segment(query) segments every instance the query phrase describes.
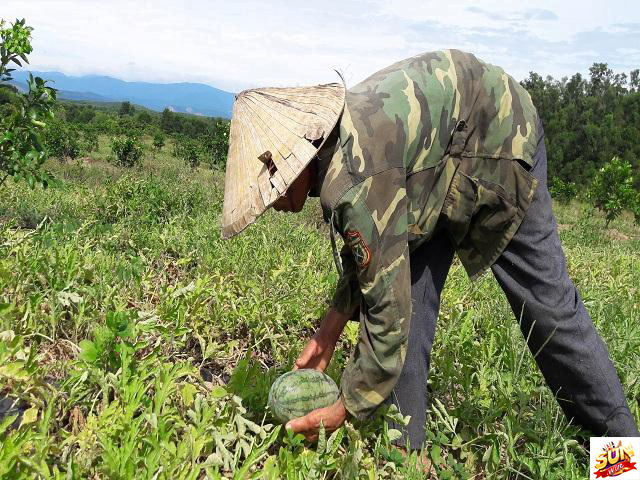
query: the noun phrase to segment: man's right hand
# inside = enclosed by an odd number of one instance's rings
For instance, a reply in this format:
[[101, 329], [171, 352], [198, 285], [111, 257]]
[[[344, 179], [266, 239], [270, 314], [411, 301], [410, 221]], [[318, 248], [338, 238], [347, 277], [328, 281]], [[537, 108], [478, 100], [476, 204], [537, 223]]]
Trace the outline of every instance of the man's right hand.
[[338, 339], [350, 315], [343, 314], [332, 308], [328, 311], [319, 328], [302, 351], [294, 364], [293, 370], [306, 368], [313, 369], [323, 372], [328, 365], [332, 357]]
[[293, 370], [309, 368], [323, 372], [329, 364], [335, 349], [337, 338], [334, 340], [323, 334], [319, 329], [310, 340], [300, 354], [294, 364]]

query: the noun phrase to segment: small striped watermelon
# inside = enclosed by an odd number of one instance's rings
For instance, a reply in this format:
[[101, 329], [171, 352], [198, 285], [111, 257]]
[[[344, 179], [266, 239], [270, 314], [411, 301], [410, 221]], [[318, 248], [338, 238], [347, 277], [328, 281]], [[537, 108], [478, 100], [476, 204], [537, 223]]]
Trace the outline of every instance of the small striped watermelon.
[[316, 409], [326, 407], [335, 403], [339, 395], [338, 387], [328, 375], [312, 369], [300, 369], [294, 371], [290, 371], [277, 378], [270, 389], [268, 400], [268, 404], [276, 419], [284, 424], [292, 419], [301, 417]]

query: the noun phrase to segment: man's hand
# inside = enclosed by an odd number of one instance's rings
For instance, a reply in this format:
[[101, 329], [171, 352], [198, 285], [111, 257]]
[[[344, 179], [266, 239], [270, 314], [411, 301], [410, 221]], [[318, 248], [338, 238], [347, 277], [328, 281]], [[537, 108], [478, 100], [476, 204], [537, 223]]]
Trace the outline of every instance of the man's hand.
[[306, 368], [324, 372], [332, 357], [336, 344], [337, 339], [330, 338], [319, 330], [309, 341], [298, 357], [294, 364], [293, 370], [302, 369]]
[[317, 441], [321, 420], [327, 433], [335, 430], [342, 426], [344, 422], [348, 417], [348, 413], [343, 404], [342, 397], [338, 397], [340, 398], [331, 406], [314, 410], [305, 416], [300, 418], [294, 419], [288, 422], [286, 426], [287, 429], [291, 428], [294, 433], [302, 433], [309, 442], [313, 442]]
[[321, 372], [325, 370], [331, 359], [338, 339], [350, 315], [341, 313], [332, 308], [327, 313], [316, 333], [313, 336], [300, 354], [294, 365], [293, 370], [305, 368], [314, 369]]

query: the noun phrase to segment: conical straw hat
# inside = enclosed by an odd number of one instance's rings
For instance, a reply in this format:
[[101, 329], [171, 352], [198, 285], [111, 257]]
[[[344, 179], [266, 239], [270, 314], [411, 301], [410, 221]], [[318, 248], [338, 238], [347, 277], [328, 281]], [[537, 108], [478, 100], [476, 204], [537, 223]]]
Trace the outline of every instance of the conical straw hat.
[[[222, 222], [222, 237], [227, 238], [238, 233], [254, 221], [281, 196], [313, 158], [336, 124], [343, 110], [345, 99], [345, 88], [343, 84], [333, 83], [319, 86], [286, 88], [262, 88], [243, 91], [237, 95], [234, 104], [230, 132]], [[271, 159], [277, 170], [271, 174], [268, 168]]]

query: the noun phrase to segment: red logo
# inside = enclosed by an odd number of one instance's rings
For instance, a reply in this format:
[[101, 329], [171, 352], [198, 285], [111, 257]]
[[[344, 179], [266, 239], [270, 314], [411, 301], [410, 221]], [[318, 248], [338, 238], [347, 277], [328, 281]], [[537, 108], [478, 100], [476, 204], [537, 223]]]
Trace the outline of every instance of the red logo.
[[371, 260], [371, 251], [358, 231], [347, 231], [345, 235], [345, 242], [349, 247], [353, 253], [355, 261], [360, 268], [364, 268], [368, 266]]
[[596, 463], [595, 466], [596, 470], [594, 473], [596, 478], [615, 477], [631, 470], [636, 470], [636, 462], [630, 462], [634, 454], [632, 445], [623, 446], [621, 440], [616, 446], [613, 442], [609, 442], [602, 447], [602, 452], [595, 456]]

